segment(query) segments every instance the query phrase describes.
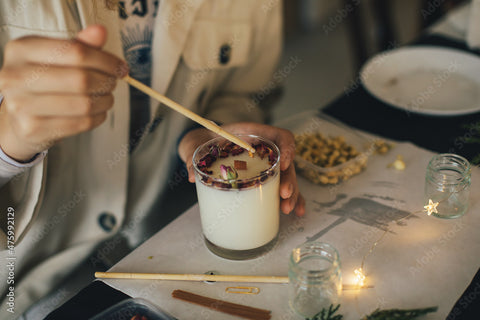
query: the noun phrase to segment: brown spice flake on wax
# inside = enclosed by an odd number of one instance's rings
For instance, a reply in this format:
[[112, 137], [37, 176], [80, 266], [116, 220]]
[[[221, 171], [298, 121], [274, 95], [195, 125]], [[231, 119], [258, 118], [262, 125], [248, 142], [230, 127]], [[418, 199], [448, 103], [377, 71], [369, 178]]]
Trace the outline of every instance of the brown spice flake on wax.
[[246, 161], [238, 160], [234, 160], [234, 168], [238, 170], [247, 170], [247, 163]]

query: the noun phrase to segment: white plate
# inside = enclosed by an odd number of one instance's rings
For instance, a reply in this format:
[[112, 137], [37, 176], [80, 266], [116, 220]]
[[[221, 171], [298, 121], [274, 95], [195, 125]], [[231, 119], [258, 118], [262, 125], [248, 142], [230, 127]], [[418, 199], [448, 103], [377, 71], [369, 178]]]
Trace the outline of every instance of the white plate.
[[369, 60], [362, 68], [360, 76], [365, 88], [374, 96], [381, 100], [399, 108], [412, 112], [434, 115], [458, 115], [472, 113], [480, 110], [480, 58], [474, 55], [459, 50], [429, 46], [417, 46], [397, 49], [378, 54]]

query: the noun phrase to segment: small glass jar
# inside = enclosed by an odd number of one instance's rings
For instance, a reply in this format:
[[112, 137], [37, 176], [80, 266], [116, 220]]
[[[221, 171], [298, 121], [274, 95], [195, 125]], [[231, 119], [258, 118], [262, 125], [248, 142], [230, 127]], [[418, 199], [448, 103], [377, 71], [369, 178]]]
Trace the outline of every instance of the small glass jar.
[[313, 317], [324, 309], [328, 309], [331, 304], [338, 304], [342, 290], [342, 281], [339, 255], [336, 249], [332, 246], [326, 243], [320, 242], [307, 242], [293, 249], [290, 257], [289, 266], [289, 303], [291, 308], [302, 317], [307, 318]]
[[454, 154], [438, 154], [431, 159], [426, 169], [425, 192], [424, 204], [428, 205], [431, 201], [438, 204], [432, 214], [437, 217], [450, 219], [460, 217], [467, 211], [469, 203], [469, 197], [471, 181], [471, 166], [467, 159], [461, 156]]

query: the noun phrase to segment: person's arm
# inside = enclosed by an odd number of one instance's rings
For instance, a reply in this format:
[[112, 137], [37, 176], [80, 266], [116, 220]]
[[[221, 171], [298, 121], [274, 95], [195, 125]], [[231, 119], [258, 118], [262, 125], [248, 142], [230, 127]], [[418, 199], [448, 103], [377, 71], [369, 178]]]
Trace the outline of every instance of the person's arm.
[[[48, 151], [44, 151], [36, 154], [33, 158], [26, 162], [19, 162], [13, 159], [6, 154], [0, 146], [0, 188], [8, 182], [12, 178], [21, 174], [26, 170], [41, 162], [46, 155]], [[2, 112], [2, 107], [1, 107], [3, 100], [3, 95], [0, 94], [0, 112]]]
[[[24, 37], [9, 41], [2, 50], [4, 59], [0, 71], [0, 91], [4, 98], [0, 106], [0, 145], [3, 155], [0, 161], [0, 199], [0, 207], [15, 209], [15, 236], [18, 242], [34, 221], [39, 206], [45, 179], [45, 151], [59, 140], [93, 129], [103, 122], [109, 109], [113, 106], [113, 92], [117, 79], [127, 73], [126, 62], [101, 49], [106, 40], [106, 30], [101, 26], [90, 26], [80, 32], [75, 39], [58, 39], [35, 36]], [[7, 223], [0, 223], [0, 241], [5, 239], [4, 229]], [[60, 49], [63, 54], [51, 56]], [[0, 222], [6, 218], [2, 215]]]
[[[56, 39], [34, 36], [20, 38], [8, 42], [4, 49], [4, 61], [0, 73], [0, 90], [4, 97], [0, 111], [0, 146], [9, 157], [19, 162], [24, 162], [32, 159], [34, 155], [47, 149], [60, 139], [93, 129], [104, 122], [107, 111], [114, 105], [112, 92], [116, 84], [116, 80], [126, 74], [127, 67], [125, 62], [101, 49], [106, 40], [105, 27], [93, 26], [81, 31], [75, 39]], [[52, 53], [60, 48], [64, 51], [52, 60]], [[45, 70], [38, 76], [32, 76], [37, 74], [37, 70]]]

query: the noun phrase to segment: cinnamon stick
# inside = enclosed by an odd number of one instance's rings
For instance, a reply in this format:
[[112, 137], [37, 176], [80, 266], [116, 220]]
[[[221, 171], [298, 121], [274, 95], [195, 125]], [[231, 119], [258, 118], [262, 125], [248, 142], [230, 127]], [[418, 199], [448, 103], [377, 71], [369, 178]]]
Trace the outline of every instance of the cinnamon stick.
[[229, 314], [241, 317], [248, 319], [261, 320], [266, 320], [271, 319], [271, 311], [247, 306], [228, 302], [199, 295], [189, 292], [177, 289], [172, 292], [172, 297], [206, 307]]

